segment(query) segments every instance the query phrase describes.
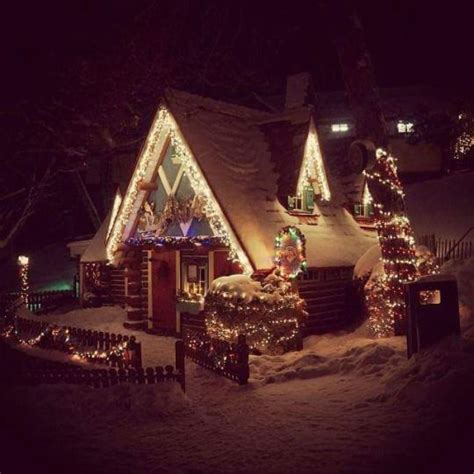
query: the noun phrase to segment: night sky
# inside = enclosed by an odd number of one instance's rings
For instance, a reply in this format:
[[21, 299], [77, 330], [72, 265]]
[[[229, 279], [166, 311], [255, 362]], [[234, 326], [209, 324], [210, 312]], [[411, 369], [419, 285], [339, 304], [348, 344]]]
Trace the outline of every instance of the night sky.
[[[170, 2], [109, 0], [67, 1], [47, 0], [43, 2], [23, 1], [11, 2], [2, 13], [4, 24], [2, 28], [5, 67], [2, 74], [6, 84], [2, 89], [8, 101], [51, 94], [64, 69], [72, 62], [106, 55], [126, 37], [134, 27], [132, 19], [140, 12], [145, 12], [155, 4], [160, 8]], [[431, 2], [423, 1], [396, 1], [358, 2], [358, 9], [363, 21], [379, 84], [383, 86], [427, 84], [457, 89], [468, 86], [471, 81], [470, 74], [463, 73], [472, 41], [470, 30], [472, 19], [466, 2]], [[336, 55], [316, 2], [287, 2], [287, 6], [277, 6], [277, 2], [259, 2], [258, 7], [249, 2], [213, 2], [181, 1], [183, 11], [189, 8], [191, 18], [196, 7], [214, 5], [217, 29], [224, 28], [219, 34], [239, 37], [228, 53], [243, 63], [252, 56], [249, 67], [264, 63], [266, 74], [283, 76], [288, 72], [313, 71], [317, 87], [327, 90], [340, 88], [341, 84]], [[278, 46], [278, 62], [265, 63], [265, 47], [272, 48], [272, 43]], [[260, 52], [249, 51], [260, 39], [263, 46]], [[238, 22], [240, 32], [234, 29]]]

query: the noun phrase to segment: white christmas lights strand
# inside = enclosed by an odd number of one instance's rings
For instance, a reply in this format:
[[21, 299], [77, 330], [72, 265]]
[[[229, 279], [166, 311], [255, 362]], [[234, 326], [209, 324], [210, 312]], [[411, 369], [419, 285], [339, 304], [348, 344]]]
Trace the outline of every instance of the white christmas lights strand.
[[297, 188], [297, 193], [302, 194], [304, 186], [310, 183], [314, 176], [315, 176], [321, 192], [321, 198], [326, 201], [331, 200], [331, 194], [325, 170], [318, 138], [316, 130], [310, 129], [305, 146], [303, 161], [299, 176]]
[[247, 256], [240, 244], [224, 214], [217, 204], [216, 198], [207, 183], [178, 126], [173, 117], [165, 107], [161, 107], [154, 122], [153, 127], [145, 148], [140, 158], [133, 175], [107, 242], [106, 248], [108, 260], [113, 262], [118, 246], [122, 243], [126, 226], [132, 214], [139, 191], [140, 182], [146, 177], [150, 166], [155, 166], [157, 162], [156, 146], [160, 138], [164, 138], [163, 134], [169, 135], [172, 143], [175, 148], [175, 152], [183, 164], [186, 173], [196, 194], [202, 194], [205, 198], [205, 214], [215, 235], [221, 238], [229, 250], [229, 257], [234, 261], [238, 261], [242, 268], [244, 274], [251, 274], [253, 269]]

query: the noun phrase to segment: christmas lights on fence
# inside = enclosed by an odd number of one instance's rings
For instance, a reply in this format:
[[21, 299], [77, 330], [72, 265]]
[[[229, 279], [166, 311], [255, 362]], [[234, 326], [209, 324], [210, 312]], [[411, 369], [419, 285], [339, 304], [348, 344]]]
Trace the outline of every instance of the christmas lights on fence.
[[56, 348], [60, 349], [68, 353], [75, 359], [93, 362], [97, 361], [104, 362], [109, 362], [115, 360], [123, 360], [129, 347], [129, 341], [123, 341], [112, 347], [108, 350], [104, 350], [80, 351], [75, 348], [74, 343], [71, 338], [70, 332], [68, 328], [61, 328], [54, 325], [49, 325], [36, 336], [28, 339], [23, 338], [13, 323], [7, 327], [1, 335], [6, 338], [13, 338], [15, 342], [33, 347], [42, 345], [48, 337], [51, 337], [56, 345]]

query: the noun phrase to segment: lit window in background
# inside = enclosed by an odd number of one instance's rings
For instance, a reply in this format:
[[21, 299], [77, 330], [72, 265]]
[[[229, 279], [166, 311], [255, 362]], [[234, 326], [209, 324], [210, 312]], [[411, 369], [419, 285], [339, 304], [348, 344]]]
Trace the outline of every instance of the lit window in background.
[[336, 124], [332, 124], [331, 127], [331, 131], [336, 133], [343, 132], [347, 132], [349, 129], [349, 125], [346, 123], [340, 123]]
[[412, 133], [413, 131], [414, 124], [411, 122], [400, 121], [397, 123], [397, 127], [398, 133]]

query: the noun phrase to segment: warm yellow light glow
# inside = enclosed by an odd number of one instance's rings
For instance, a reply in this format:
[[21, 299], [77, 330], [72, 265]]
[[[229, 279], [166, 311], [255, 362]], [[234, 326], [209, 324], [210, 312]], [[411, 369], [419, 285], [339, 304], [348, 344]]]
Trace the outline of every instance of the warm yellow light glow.
[[362, 203], [365, 207], [373, 202], [373, 199], [370, 193], [367, 182], [365, 182], [363, 194], [362, 199]]
[[122, 197], [119, 189], [117, 189], [114, 200], [110, 219], [107, 232], [106, 239], [107, 240], [108, 239], [112, 229], [119, 210], [120, 206], [122, 202]]
[[297, 193], [302, 194], [304, 186], [308, 185], [315, 180], [319, 187], [322, 199], [326, 201], [330, 201], [331, 195], [322, 156], [317, 132], [312, 121], [311, 120], [310, 130], [306, 141], [303, 160], [298, 180]]
[[18, 257], [18, 264], [22, 266], [30, 264], [29, 263], [29, 257], [22, 255]]
[[128, 188], [117, 216], [113, 224], [106, 247], [108, 260], [114, 261], [118, 245], [128, 238], [131, 231], [131, 220], [138, 210], [145, 195], [145, 191], [139, 189], [139, 185], [142, 180], [150, 179], [158, 163], [160, 153], [170, 137], [175, 153], [183, 164], [184, 171], [189, 179], [195, 193], [203, 196], [205, 200], [204, 211], [214, 235], [220, 237], [228, 248], [230, 258], [239, 262], [245, 274], [251, 274], [253, 269], [248, 258], [216, 200], [215, 195], [208, 185], [198, 164], [180, 131], [178, 126], [172, 115], [165, 107], [161, 107], [156, 116], [143, 151], [139, 159]]

